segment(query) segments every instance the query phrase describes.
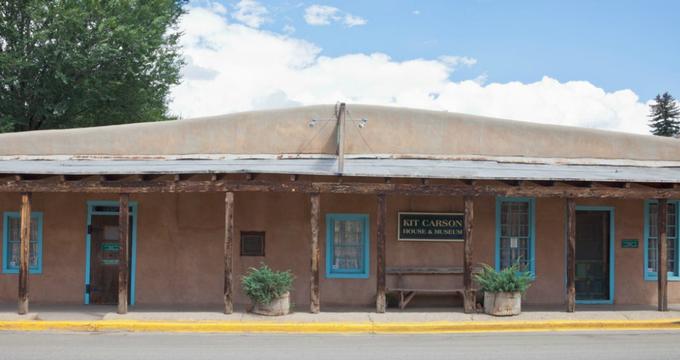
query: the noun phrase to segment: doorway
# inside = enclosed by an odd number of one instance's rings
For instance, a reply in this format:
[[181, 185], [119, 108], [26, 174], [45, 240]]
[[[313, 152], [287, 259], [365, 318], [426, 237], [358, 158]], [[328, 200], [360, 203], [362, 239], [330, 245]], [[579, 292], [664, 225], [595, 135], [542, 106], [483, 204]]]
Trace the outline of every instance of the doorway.
[[[88, 210], [86, 245], [85, 294], [84, 304], [116, 305], [118, 298], [118, 270], [120, 249], [118, 220], [119, 203], [115, 201], [88, 201]], [[136, 202], [130, 202], [129, 236], [130, 244], [128, 248], [129, 268], [128, 290], [129, 298], [129, 304], [133, 305], [135, 297], [136, 242]]]
[[614, 208], [606, 207], [592, 207], [584, 206], [576, 208], [576, 254], [575, 258], [576, 268], [575, 285], [577, 302], [586, 304], [613, 303], [614, 285]]

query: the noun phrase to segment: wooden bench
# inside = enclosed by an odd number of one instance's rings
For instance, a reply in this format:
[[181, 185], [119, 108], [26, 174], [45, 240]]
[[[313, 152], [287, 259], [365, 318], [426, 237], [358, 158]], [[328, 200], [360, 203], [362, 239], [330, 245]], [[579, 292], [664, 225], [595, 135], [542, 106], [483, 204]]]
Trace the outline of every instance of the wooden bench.
[[[443, 295], [454, 295], [459, 294], [464, 298], [465, 292], [465, 288], [441, 288], [405, 287], [403, 284], [403, 276], [417, 275], [421, 276], [426, 275], [457, 275], [462, 276], [464, 272], [462, 265], [452, 267], [386, 267], [386, 274], [397, 276], [397, 286], [392, 288], [387, 288], [386, 292], [399, 294], [399, 308], [404, 309], [416, 294]], [[478, 266], [473, 266], [473, 274], [478, 273], [482, 268]], [[477, 291], [473, 289], [473, 293]]]

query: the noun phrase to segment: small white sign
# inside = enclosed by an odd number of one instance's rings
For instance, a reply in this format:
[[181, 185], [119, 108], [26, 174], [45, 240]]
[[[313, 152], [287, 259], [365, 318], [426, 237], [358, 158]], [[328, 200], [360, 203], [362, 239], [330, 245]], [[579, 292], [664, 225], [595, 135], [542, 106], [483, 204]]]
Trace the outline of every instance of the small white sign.
[[518, 248], [518, 238], [516, 237], [511, 237], [510, 240], [510, 247], [514, 249]]

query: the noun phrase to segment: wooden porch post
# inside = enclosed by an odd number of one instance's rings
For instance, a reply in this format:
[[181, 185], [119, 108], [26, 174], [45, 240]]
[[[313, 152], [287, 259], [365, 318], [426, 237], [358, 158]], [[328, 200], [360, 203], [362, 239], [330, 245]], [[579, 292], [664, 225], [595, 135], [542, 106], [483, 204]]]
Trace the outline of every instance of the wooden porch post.
[[658, 255], [657, 265], [658, 269], [657, 273], [658, 283], [658, 311], [668, 311], [667, 284], [667, 277], [668, 273], [667, 262], [667, 210], [668, 208], [666, 199], [659, 199], [658, 202]]
[[472, 286], [472, 242], [473, 238], [472, 234], [474, 222], [474, 202], [473, 198], [469, 196], [464, 196], [464, 259], [463, 263], [464, 271], [464, 276], [463, 280], [464, 284], [464, 313], [473, 313], [475, 309], [476, 296]]
[[572, 198], [568, 198], [567, 201], [567, 300], [566, 298], [567, 307], [566, 312], [575, 312], [575, 303], [576, 299], [575, 292], [575, 262], [576, 240], [576, 221], [575, 200]]
[[319, 273], [319, 247], [318, 243], [319, 233], [320, 196], [317, 192], [310, 195], [311, 209], [310, 223], [311, 227], [310, 252], [310, 265], [311, 269], [310, 282], [310, 312], [315, 314], [320, 312], [320, 307]]
[[227, 192], [225, 196], [225, 227], [224, 250], [224, 314], [231, 314], [233, 311], [233, 303], [232, 280], [233, 255], [234, 221], [234, 192]]
[[386, 308], [386, 298], [385, 294], [386, 290], [386, 243], [385, 232], [386, 210], [385, 194], [378, 194], [377, 198], [378, 202], [377, 207], [377, 259], [376, 263], [377, 269], [376, 273], [377, 279], [377, 287], [376, 310], [377, 313], [384, 313]]
[[21, 218], [20, 222], [21, 226], [20, 241], [20, 261], [18, 285], [18, 314], [23, 315], [28, 313], [29, 306], [28, 285], [28, 265], [30, 254], [31, 222], [31, 193], [21, 193]]
[[120, 194], [119, 203], [119, 256], [118, 279], [118, 301], [117, 314], [126, 314], [128, 310], [128, 282], [129, 276], [128, 257], [129, 235], [129, 194]]

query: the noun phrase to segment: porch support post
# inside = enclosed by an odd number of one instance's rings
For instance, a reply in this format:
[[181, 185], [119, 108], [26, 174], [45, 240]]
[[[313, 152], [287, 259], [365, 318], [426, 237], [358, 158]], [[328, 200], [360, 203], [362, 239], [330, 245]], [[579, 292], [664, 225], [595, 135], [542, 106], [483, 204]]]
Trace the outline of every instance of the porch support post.
[[18, 285], [18, 314], [23, 315], [28, 313], [29, 306], [28, 285], [28, 267], [30, 247], [31, 229], [31, 193], [22, 193], [21, 198], [20, 243], [20, 261]]
[[567, 297], [566, 301], [567, 305], [566, 312], [575, 312], [576, 295], [575, 292], [575, 262], [576, 240], [576, 211], [575, 200], [572, 198], [568, 198], [567, 201]]
[[657, 273], [658, 283], [658, 311], [668, 311], [667, 282], [668, 269], [667, 264], [667, 210], [668, 208], [666, 199], [659, 199], [658, 202], [658, 259], [657, 265], [658, 269]]
[[464, 257], [463, 262], [464, 272], [464, 276], [463, 280], [464, 284], [464, 313], [473, 313], [475, 309], [476, 296], [472, 284], [472, 256], [473, 248], [472, 248], [474, 216], [474, 199], [470, 196], [464, 196]]
[[227, 192], [225, 196], [225, 227], [224, 250], [224, 313], [229, 314], [233, 313], [233, 300], [232, 281], [233, 255], [234, 221], [234, 192]]
[[128, 257], [129, 235], [129, 194], [122, 193], [124, 194], [120, 194], [119, 203], [119, 256], [118, 279], [118, 299], [117, 314], [126, 314], [128, 311], [128, 282], [129, 276]]
[[311, 228], [310, 251], [310, 312], [315, 314], [320, 312], [319, 269], [319, 243], [318, 245], [319, 232], [320, 195], [316, 193], [310, 194], [311, 210], [310, 222]]
[[386, 210], [385, 194], [378, 194], [377, 199], [377, 259], [376, 263], [377, 269], [376, 273], [377, 277], [377, 286], [376, 309], [376, 313], [384, 313], [386, 308], [386, 298], [385, 294], [386, 290], [386, 243], [385, 232]]

